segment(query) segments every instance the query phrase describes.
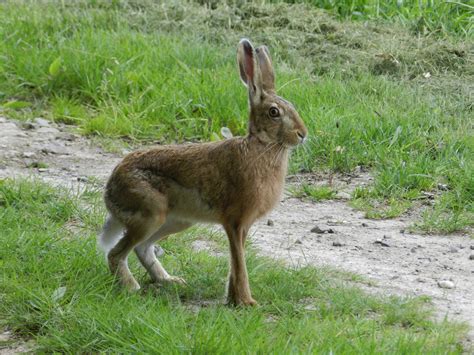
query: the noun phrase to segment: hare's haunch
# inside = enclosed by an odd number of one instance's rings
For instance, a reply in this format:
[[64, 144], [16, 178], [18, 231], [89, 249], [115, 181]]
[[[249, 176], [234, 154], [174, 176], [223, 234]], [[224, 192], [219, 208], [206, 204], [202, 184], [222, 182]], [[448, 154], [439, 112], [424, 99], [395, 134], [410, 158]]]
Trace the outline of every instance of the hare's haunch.
[[127, 256], [133, 250], [154, 281], [185, 283], [181, 278], [169, 275], [155, 256], [154, 243], [189, 227], [198, 222], [208, 222], [222, 224], [229, 239], [231, 259], [228, 286], [228, 302], [239, 305], [252, 305], [256, 303], [250, 291], [244, 253], [244, 247], [247, 234], [254, 221], [269, 212], [280, 199], [287, 169], [288, 149], [306, 140], [307, 129], [292, 104], [275, 94], [275, 77], [268, 50], [264, 45], [255, 49], [246, 38], [239, 42], [237, 57], [240, 76], [248, 90], [250, 112], [248, 134], [244, 137], [238, 137], [211, 143], [162, 146], [129, 154], [115, 168], [106, 186], [105, 201], [109, 214], [100, 237], [100, 243], [106, 251], [110, 269], [126, 288], [134, 290], [140, 287], [128, 268]]

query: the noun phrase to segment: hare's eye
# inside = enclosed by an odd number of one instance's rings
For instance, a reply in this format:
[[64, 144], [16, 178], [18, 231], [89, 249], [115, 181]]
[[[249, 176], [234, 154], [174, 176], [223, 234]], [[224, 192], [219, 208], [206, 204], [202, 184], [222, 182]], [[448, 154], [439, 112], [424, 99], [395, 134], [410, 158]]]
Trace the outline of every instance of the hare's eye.
[[273, 118], [276, 118], [280, 116], [280, 114], [279, 109], [275, 107], [271, 107], [269, 110], [269, 116]]

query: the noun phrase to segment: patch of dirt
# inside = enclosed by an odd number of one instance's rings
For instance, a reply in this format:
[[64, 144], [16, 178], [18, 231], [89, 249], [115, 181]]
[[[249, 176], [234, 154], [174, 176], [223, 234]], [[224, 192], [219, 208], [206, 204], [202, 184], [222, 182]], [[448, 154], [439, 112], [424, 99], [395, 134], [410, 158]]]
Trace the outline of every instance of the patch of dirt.
[[[431, 297], [436, 307], [438, 316], [465, 321], [471, 325], [470, 340], [474, 339], [474, 260], [469, 259], [474, 253], [474, 240], [465, 235], [436, 235], [424, 236], [405, 232], [413, 222], [410, 216], [388, 220], [369, 220], [364, 218], [363, 213], [350, 208], [342, 195], [341, 200], [316, 203], [285, 197], [279, 206], [265, 219], [259, 222], [252, 228], [250, 240], [261, 254], [284, 260], [290, 265], [303, 265], [330, 266], [363, 275], [370, 280], [370, 291], [382, 293], [413, 296], [426, 295]], [[75, 189], [91, 182], [103, 183], [120, 159], [118, 155], [105, 152], [86, 139], [71, 132], [71, 128], [39, 120], [27, 125], [0, 117], [0, 178], [36, 177], [56, 185], [68, 186]], [[370, 176], [362, 172], [349, 180], [333, 182], [339, 186], [345, 186], [343, 191], [350, 191], [357, 185], [370, 183]], [[215, 252], [213, 245], [202, 241], [195, 241], [193, 248]], [[301, 177], [293, 176], [289, 180], [297, 183]]]
[[224, 252], [219, 251], [219, 247], [216, 244], [216, 243], [209, 240], [203, 240], [199, 239], [194, 241], [191, 244], [192, 249], [197, 252], [204, 251], [211, 255], [215, 257], [224, 257], [228, 255], [227, 253], [222, 253]]
[[39, 178], [52, 184], [75, 188], [82, 187], [89, 183], [97, 181], [103, 182], [111, 172], [113, 168], [120, 160], [119, 156], [106, 152], [94, 145], [89, 140], [74, 133], [72, 128], [65, 125], [58, 125], [39, 118], [31, 123], [19, 123], [0, 116], [0, 178], [11, 178], [26, 177]]
[[[342, 201], [328, 201], [317, 203], [306, 202], [293, 198], [285, 198], [280, 205], [267, 217], [271, 222], [266, 219], [259, 222], [252, 228], [250, 240], [260, 253], [269, 257], [285, 260], [289, 265], [296, 266], [310, 265], [334, 267], [362, 275], [374, 282], [370, 282], [371, 292], [375, 292], [405, 296], [430, 296], [436, 308], [438, 317], [467, 321], [472, 327], [474, 323], [474, 261], [469, 258], [473, 253], [474, 241], [466, 235], [421, 235], [405, 232], [413, 222], [410, 217], [385, 220], [372, 220], [364, 218], [363, 212], [354, 210]], [[471, 330], [470, 339], [474, 335]]]
[[6, 330], [0, 331], [0, 355], [6, 355], [24, 353], [32, 353], [34, 346], [34, 342], [28, 341], [20, 340], [13, 335], [11, 331]]

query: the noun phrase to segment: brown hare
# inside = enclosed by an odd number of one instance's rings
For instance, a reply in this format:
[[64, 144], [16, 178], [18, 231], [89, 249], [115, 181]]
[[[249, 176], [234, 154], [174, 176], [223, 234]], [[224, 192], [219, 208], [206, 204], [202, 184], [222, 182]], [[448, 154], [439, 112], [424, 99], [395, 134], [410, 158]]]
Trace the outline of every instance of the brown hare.
[[107, 183], [105, 194], [105, 201], [109, 214], [100, 237], [100, 243], [106, 252], [110, 270], [127, 289], [134, 290], [141, 288], [127, 267], [127, 256], [134, 249], [140, 261], [155, 282], [173, 282], [184, 283], [183, 279], [168, 274], [154, 254], [154, 243], [183, 230], [198, 222], [218, 223], [223, 226], [228, 236], [231, 256], [227, 295], [229, 303], [237, 305], [253, 305], [257, 303], [251, 296], [245, 260], [244, 246], [249, 229], [255, 221], [270, 211], [280, 199], [287, 170], [288, 149], [306, 140], [307, 130], [293, 105], [276, 94], [274, 72], [268, 50], [264, 45], [255, 49], [247, 39], [242, 39], [238, 46], [237, 59], [241, 79], [247, 88], [250, 108], [248, 134], [244, 137], [237, 137], [218, 142], [162, 146], [129, 154], [115, 168]]

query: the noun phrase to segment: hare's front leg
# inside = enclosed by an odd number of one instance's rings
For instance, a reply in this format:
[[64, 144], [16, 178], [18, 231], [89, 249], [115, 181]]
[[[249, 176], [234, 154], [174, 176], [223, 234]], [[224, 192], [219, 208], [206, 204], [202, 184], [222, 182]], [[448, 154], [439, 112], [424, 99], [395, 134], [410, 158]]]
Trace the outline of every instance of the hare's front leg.
[[229, 303], [236, 305], [255, 305], [258, 303], [252, 298], [248, 278], [248, 276], [245, 259], [245, 241], [247, 233], [247, 228], [240, 226], [224, 226], [229, 240], [231, 258], [230, 265], [230, 270], [228, 282], [228, 291], [227, 298]]
[[154, 282], [175, 282], [181, 284], [185, 284], [185, 280], [179, 277], [169, 275], [156, 257], [154, 250], [154, 246], [155, 242], [163, 239], [167, 236], [171, 234], [177, 233], [190, 227], [193, 223], [168, 218], [165, 223], [161, 226], [159, 230], [148, 239], [135, 247], [135, 251], [141, 263], [146, 269]]

